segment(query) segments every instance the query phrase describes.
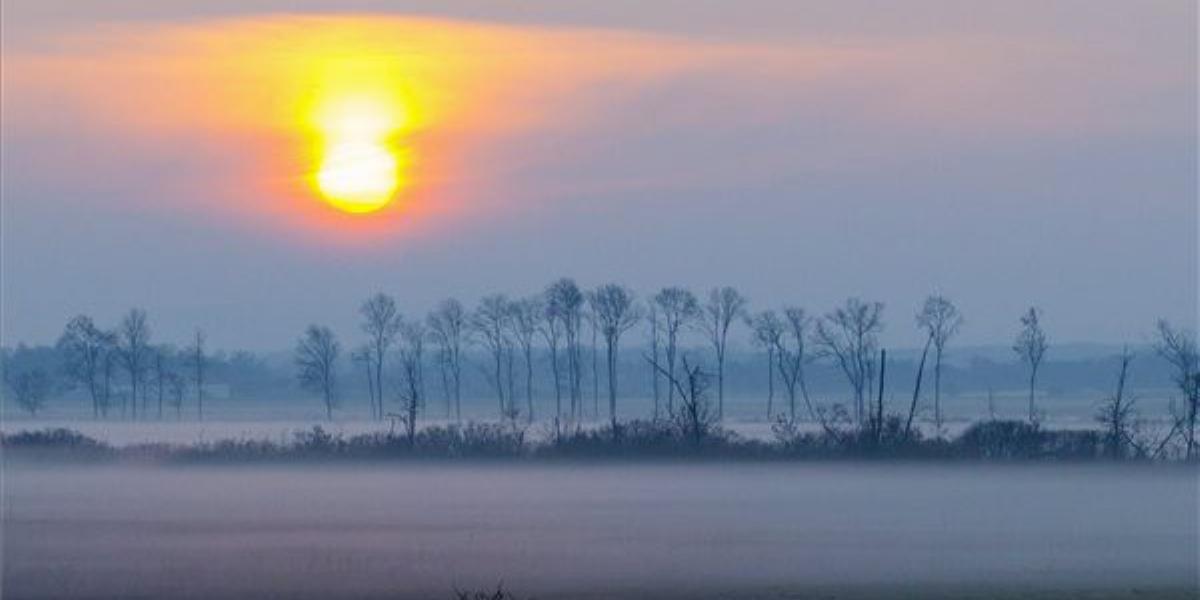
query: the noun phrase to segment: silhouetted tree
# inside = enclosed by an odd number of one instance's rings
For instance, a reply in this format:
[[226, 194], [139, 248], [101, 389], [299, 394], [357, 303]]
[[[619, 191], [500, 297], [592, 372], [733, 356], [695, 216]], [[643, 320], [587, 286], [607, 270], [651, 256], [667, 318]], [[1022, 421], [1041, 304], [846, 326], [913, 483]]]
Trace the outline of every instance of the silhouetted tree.
[[744, 317], [747, 300], [735, 288], [727, 286], [720, 288], [715, 288], [710, 291], [708, 299], [703, 308], [703, 314], [699, 322], [714, 350], [716, 361], [718, 401], [717, 406], [717, 419], [724, 419], [724, 379], [726, 352], [729, 329], [734, 322]]
[[182, 419], [182, 409], [187, 389], [187, 380], [177, 372], [172, 371], [167, 373], [166, 381], [168, 400], [169, 405], [176, 410], [177, 420]]
[[582, 361], [580, 337], [583, 314], [584, 296], [573, 279], [562, 278], [549, 285], [545, 293], [548, 310], [561, 320], [567, 358], [568, 382], [571, 401], [571, 418], [575, 422], [581, 409], [582, 395]]
[[650, 369], [653, 398], [653, 418], [656, 422], [660, 417], [661, 395], [661, 376], [658, 371], [653, 365], [659, 363], [661, 350], [660, 323], [659, 312], [655, 302], [647, 302], [646, 319], [649, 326], [648, 331], [649, 336], [648, 343], [650, 350], [651, 365]]
[[445, 389], [448, 390], [447, 397], [453, 399], [455, 420], [461, 421], [462, 348], [468, 342], [469, 326], [467, 312], [460, 302], [454, 299], [448, 299], [441, 302], [429, 316], [427, 320], [432, 337], [438, 348], [439, 364]]
[[172, 351], [169, 347], [162, 347], [152, 348], [155, 389], [157, 401], [157, 417], [160, 421], [163, 417], [163, 409], [164, 403], [167, 393], [168, 358]]
[[533, 348], [540, 329], [544, 311], [541, 299], [537, 297], [514, 300], [510, 305], [511, 317], [509, 321], [513, 337], [521, 349], [525, 371], [525, 386], [528, 422], [532, 423], [535, 417], [534, 412], [533, 393]]
[[33, 416], [44, 407], [53, 387], [53, 380], [45, 369], [38, 367], [17, 371], [8, 368], [4, 369], [4, 380], [11, 393], [16, 405]]
[[327, 415], [327, 419], [332, 420], [332, 411], [338, 401], [336, 381], [336, 364], [340, 351], [340, 345], [330, 328], [313, 324], [309, 326], [298, 342], [295, 352], [295, 361], [298, 368], [298, 379], [302, 388], [321, 394]]
[[598, 358], [598, 340], [600, 329], [597, 317], [591, 307], [586, 304], [583, 312], [584, 320], [588, 323], [590, 332], [590, 381], [592, 385], [593, 407], [593, 417], [599, 419], [599, 381]]
[[543, 312], [539, 330], [546, 342], [549, 353], [555, 398], [555, 406], [554, 427], [556, 440], [561, 437], [562, 403], [562, 383], [560, 353], [560, 347], [565, 326], [564, 315], [559, 312], [561, 307], [557, 304], [546, 301], [546, 294], [543, 294], [541, 305]]
[[407, 440], [410, 446], [415, 444], [416, 424], [419, 411], [424, 405], [424, 376], [423, 367], [424, 341], [429, 333], [422, 322], [398, 319], [399, 345], [400, 381], [398, 395], [401, 406], [400, 418], [405, 426]]
[[796, 402], [797, 390], [801, 393], [810, 416], [815, 420], [817, 416], [808, 394], [804, 373], [804, 366], [808, 359], [806, 352], [806, 342], [808, 338], [808, 330], [811, 320], [802, 308], [788, 307], [783, 310], [782, 332], [774, 336], [776, 347], [775, 352], [781, 377], [788, 395], [789, 405], [789, 420], [794, 422], [796, 418]]
[[1126, 397], [1125, 389], [1127, 382], [1129, 368], [1134, 356], [1126, 345], [1119, 357], [1120, 365], [1114, 394], [1105, 400], [1096, 416], [1097, 421], [1103, 425], [1105, 433], [1106, 451], [1111, 458], [1120, 459], [1126, 457], [1126, 448], [1132, 436], [1132, 423], [1135, 417], [1134, 410], [1134, 401]]
[[608, 284], [599, 287], [587, 296], [596, 322], [603, 334], [606, 346], [606, 358], [608, 383], [610, 418], [614, 436], [618, 435], [618, 427], [616, 411], [617, 381], [617, 363], [620, 335], [635, 325], [639, 318], [638, 310], [634, 303], [633, 293], [623, 286], [616, 284]]
[[350, 352], [350, 359], [352, 364], [356, 363], [362, 365], [366, 379], [372, 418], [376, 411], [375, 400], [375, 390], [374, 363], [373, 354], [368, 344], [364, 344]]
[[916, 317], [917, 326], [926, 331], [935, 351], [934, 358], [934, 422], [939, 435], [941, 435], [943, 420], [940, 400], [942, 367], [945, 348], [950, 338], [957, 333], [963, 321], [961, 314], [951, 301], [941, 295], [931, 295], [926, 300], [921, 310]]
[[774, 383], [774, 376], [777, 368], [776, 359], [776, 352], [781, 342], [781, 337], [783, 333], [783, 324], [774, 310], [765, 310], [748, 319], [748, 323], [752, 330], [755, 343], [765, 349], [767, 354], [768, 395], [767, 400], [767, 421], [771, 420], [773, 415]]
[[680, 397], [679, 410], [672, 413], [671, 418], [678, 428], [683, 438], [690, 441], [694, 447], [699, 448], [710, 433], [716, 422], [715, 415], [707, 398], [707, 391], [710, 384], [710, 377], [699, 365], [693, 366], [689, 364], [686, 355], [681, 355], [682, 377], [675, 377], [664, 367], [656, 363], [652, 363], [655, 368], [661, 372]]
[[86, 389], [92, 404], [94, 418], [100, 418], [102, 406], [107, 400], [103, 384], [103, 363], [111, 341], [106, 333], [97, 328], [89, 316], [80, 315], [70, 319], [57, 343], [57, 347], [65, 359], [64, 370], [70, 380]]
[[[669, 287], [661, 289], [653, 298], [662, 319], [666, 373], [669, 379], [674, 377], [676, 361], [679, 348], [679, 337], [684, 328], [694, 322], [700, 311], [698, 301], [692, 292], [680, 287]], [[673, 385], [668, 388], [667, 402], [668, 414], [674, 414], [674, 397], [678, 387]]]
[[119, 354], [122, 364], [129, 376], [131, 391], [130, 397], [132, 408], [131, 417], [137, 419], [137, 409], [138, 393], [151, 355], [149, 344], [150, 332], [145, 311], [137, 308], [130, 310], [123, 319], [119, 328]]
[[1157, 326], [1159, 339], [1156, 344], [1156, 350], [1173, 368], [1175, 372], [1173, 377], [1183, 396], [1184, 406], [1184, 414], [1178, 420], [1182, 425], [1185, 441], [1185, 457], [1190, 460], [1196, 455], [1196, 428], [1198, 412], [1200, 408], [1200, 352], [1198, 352], [1195, 334], [1181, 329], [1175, 329], [1165, 320], [1159, 320]]
[[817, 322], [815, 338], [819, 355], [831, 358], [840, 368], [852, 389], [855, 406], [856, 423], [862, 425], [865, 414], [865, 400], [869, 392], [875, 372], [874, 358], [877, 347], [877, 337], [882, 328], [882, 318], [883, 304], [878, 302], [865, 302], [857, 298], [848, 298], [842, 307], [837, 307]]
[[193, 342], [187, 350], [188, 361], [192, 382], [195, 388], [197, 405], [197, 420], [204, 420], [204, 404], [207, 367], [208, 361], [205, 348], [206, 336], [202, 330], [197, 329], [194, 334]]
[[502, 294], [495, 294], [483, 298], [471, 317], [471, 326], [492, 356], [493, 362], [492, 378], [496, 390], [500, 413], [502, 418], [509, 414], [511, 398], [506, 398], [504, 368], [510, 347], [508, 322], [511, 317], [508, 298]]
[[362, 304], [359, 311], [363, 318], [362, 329], [368, 336], [367, 348], [371, 361], [372, 374], [374, 378], [374, 386], [368, 388], [372, 398], [373, 415], [377, 418], [383, 419], [383, 372], [387, 353], [394, 341], [399, 327], [399, 315], [395, 301], [392, 297], [382, 293], [377, 293]]
[[1030, 307], [1020, 320], [1021, 328], [1012, 349], [1017, 353], [1021, 361], [1029, 368], [1029, 388], [1028, 403], [1029, 419], [1030, 423], [1036, 423], [1038, 418], [1035, 403], [1035, 389], [1038, 372], [1048, 346], [1046, 335], [1040, 324], [1041, 312], [1035, 307]]

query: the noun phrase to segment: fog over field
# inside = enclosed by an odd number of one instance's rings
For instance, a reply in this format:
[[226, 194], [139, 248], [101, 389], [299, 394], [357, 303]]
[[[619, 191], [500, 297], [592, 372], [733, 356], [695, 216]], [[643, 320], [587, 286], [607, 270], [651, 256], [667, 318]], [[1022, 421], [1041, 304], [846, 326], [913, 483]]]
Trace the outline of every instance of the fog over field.
[[1187, 467], [934, 465], [886, 464], [567, 466], [469, 465], [222, 467], [54, 466], [8, 463], [5, 472], [4, 597], [326, 597], [449, 598], [450, 590], [494, 587], [498, 582], [525, 598], [682, 597], [792, 598], [804, 592], [844, 597], [911, 593], [985, 596], [1072, 592], [1187, 597], [1197, 584], [1197, 470]]

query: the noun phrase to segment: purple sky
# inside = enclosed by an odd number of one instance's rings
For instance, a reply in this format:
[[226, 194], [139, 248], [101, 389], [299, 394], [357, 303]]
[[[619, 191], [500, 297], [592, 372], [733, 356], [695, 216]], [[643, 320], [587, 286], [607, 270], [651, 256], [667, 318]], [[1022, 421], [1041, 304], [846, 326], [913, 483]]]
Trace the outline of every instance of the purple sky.
[[[911, 313], [935, 289], [956, 300], [966, 315], [963, 343], [1007, 343], [1024, 306], [1039, 305], [1053, 341], [1141, 342], [1159, 316], [1194, 327], [1197, 319], [1196, 7], [1194, 2], [664, 2], [495, 2], [117, 1], [101, 3], [6, 0], [3, 17], [2, 343], [51, 341], [69, 316], [85, 311], [110, 324], [134, 304], [148, 309], [159, 340], [181, 342], [198, 325], [221, 347], [286, 349], [307, 322], [324, 322], [353, 339], [360, 299], [379, 289], [394, 294], [409, 312], [422, 311], [449, 294], [471, 302], [487, 292], [530, 293], [562, 274], [588, 285], [619, 280], [645, 296], [661, 285], [737, 285], [757, 309], [795, 303], [819, 314], [851, 294], [886, 302], [886, 345], [916, 345]], [[278, 198], [242, 183], [267, 179], [289, 139], [265, 113], [278, 83], [256, 79], [253, 64], [213, 75], [236, 52], [287, 52], [313, 23], [336, 16], [333, 6], [353, 8], [383, 51], [423, 55], [452, 66], [423, 73], [447, 108], [420, 141], [431, 158], [417, 167], [427, 211], [402, 214], [351, 243], [293, 219], [287, 207], [312, 198]]]

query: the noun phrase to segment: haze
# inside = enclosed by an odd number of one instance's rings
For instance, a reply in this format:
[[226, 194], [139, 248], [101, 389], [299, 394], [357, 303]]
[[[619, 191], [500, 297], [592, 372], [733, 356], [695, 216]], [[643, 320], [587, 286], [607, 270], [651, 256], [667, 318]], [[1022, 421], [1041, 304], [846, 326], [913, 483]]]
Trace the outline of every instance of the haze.
[[[962, 344], [1010, 341], [1023, 307], [1041, 306], [1056, 341], [1143, 342], [1156, 317], [1195, 328], [1197, 305], [1196, 8], [1194, 2], [916, 2], [897, 7], [868, 2], [639, 3], [379, 2], [326, 3], [264, 0], [253, 2], [5, 2], [3, 29], [3, 344], [52, 341], [77, 312], [111, 323], [132, 305], [150, 311], [158, 340], [184, 339], [196, 326], [207, 330], [214, 347], [285, 349], [309, 321], [353, 333], [360, 300], [378, 289], [394, 294], [414, 314], [451, 295], [470, 301], [488, 292], [529, 293], [562, 274], [588, 285], [616, 279], [646, 294], [663, 285], [737, 285], [757, 305], [787, 301], [822, 310], [853, 294], [885, 301], [893, 322], [904, 323], [926, 293], [937, 290], [954, 297], [967, 317]], [[276, 81], [255, 80], [256, 68], [334, 21], [352, 42], [402, 56], [452, 56], [444, 68], [411, 70], [433, 113], [417, 144], [416, 185], [399, 198], [406, 208], [369, 223], [316, 215], [311, 191], [289, 187], [304, 147], [276, 91], [288, 69], [274, 70]], [[883, 343], [916, 345], [906, 324], [886, 329]], [[249, 49], [244, 63], [230, 66], [226, 54]]]

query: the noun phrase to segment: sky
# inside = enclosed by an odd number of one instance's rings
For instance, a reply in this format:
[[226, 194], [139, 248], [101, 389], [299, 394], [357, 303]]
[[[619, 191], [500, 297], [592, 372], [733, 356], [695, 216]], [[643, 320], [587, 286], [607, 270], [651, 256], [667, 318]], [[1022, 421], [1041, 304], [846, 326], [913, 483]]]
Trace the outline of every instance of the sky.
[[[1197, 9], [1191, 1], [835, 2], [831, 1], [385, 2], [115, 0], [98, 4], [57, 0], [10, 0], [3, 3], [0, 108], [0, 343], [48, 343], [79, 312], [111, 325], [133, 305], [148, 310], [156, 340], [181, 343], [199, 326], [217, 348], [288, 349], [307, 323], [328, 324], [350, 341], [359, 338], [357, 306], [377, 290], [393, 294], [407, 313], [417, 315], [448, 295], [472, 303], [486, 293], [531, 294], [562, 275], [588, 286], [620, 281], [645, 297], [664, 285], [739, 287], [758, 309], [798, 304], [819, 315], [851, 295], [886, 303], [884, 345], [918, 345], [912, 314], [931, 291], [953, 298], [964, 312], [963, 344], [1008, 344], [1025, 307], [1039, 306], [1052, 342], [1144, 343], [1158, 317], [1194, 328], [1197, 320]], [[316, 181], [362, 112], [383, 123], [370, 142], [386, 149], [397, 190], [383, 209], [346, 215]], [[346, 110], [362, 97], [374, 108]]]

